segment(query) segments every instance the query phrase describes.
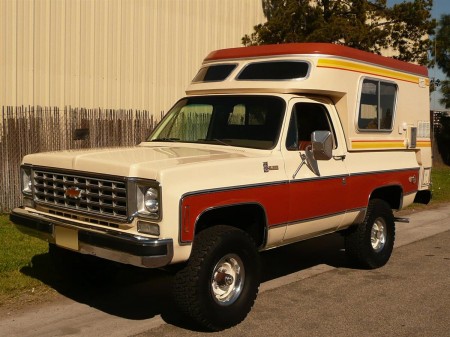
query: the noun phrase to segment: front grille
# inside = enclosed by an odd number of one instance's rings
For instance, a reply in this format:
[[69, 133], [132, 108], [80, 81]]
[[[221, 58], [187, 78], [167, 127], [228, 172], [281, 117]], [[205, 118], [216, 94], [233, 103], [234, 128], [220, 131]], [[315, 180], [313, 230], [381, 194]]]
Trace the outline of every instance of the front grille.
[[127, 204], [126, 181], [115, 180], [104, 178], [97, 178], [86, 176], [36, 170], [33, 175], [34, 179], [34, 198], [37, 203], [80, 212], [94, 214], [102, 216], [126, 219], [127, 215]]

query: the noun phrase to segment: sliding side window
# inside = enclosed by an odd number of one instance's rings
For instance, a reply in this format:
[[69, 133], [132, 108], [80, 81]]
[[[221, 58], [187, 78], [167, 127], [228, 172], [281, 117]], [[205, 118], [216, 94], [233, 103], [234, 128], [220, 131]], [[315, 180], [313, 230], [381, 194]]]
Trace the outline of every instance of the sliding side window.
[[369, 79], [363, 79], [360, 98], [358, 121], [358, 129], [361, 131], [391, 131], [393, 127], [393, 123], [395, 110], [395, 106], [397, 94], [397, 85], [393, 83]]

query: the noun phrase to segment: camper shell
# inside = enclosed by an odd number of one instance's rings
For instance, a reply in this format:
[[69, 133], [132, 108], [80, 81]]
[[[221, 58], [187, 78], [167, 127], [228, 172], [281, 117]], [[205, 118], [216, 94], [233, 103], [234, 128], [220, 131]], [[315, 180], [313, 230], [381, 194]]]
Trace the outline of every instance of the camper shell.
[[[196, 95], [218, 93], [241, 93], [250, 92], [273, 93], [284, 93], [325, 96], [330, 98], [335, 106], [341, 120], [347, 144], [348, 150], [372, 150], [401, 149], [418, 147], [423, 148], [430, 148], [429, 95], [429, 86], [428, 71], [426, 67], [408, 63], [339, 45], [320, 43], [283, 44], [219, 50], [211, 53], [206, 57], [199, 72], [187, 89], [187, 95]], [[376, 117], [374, 108], [378, 102], [374, 102], [374, 83], [379, 80], [388, 84], [380, 94], [380, 100], [386, 99], [386, 108], [380, 101], [380, 124], [390, 110], [392, 123], [386, 126], [369, 127], [369, 122]], [[414, 145], [407, 141], [409, 127], [416, 127], [418, 132], [415, 138], [419, 142]]]

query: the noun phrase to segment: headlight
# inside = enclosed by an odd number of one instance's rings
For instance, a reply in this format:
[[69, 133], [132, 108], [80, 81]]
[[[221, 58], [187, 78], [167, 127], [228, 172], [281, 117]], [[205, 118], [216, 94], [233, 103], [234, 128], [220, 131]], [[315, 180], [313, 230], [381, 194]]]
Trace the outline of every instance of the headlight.
[[22, 192], [24, 195], [31, 196], [32, 194], [32, 180], [31, 176], [32, 172], [31, 168], [26, 166], [22, 166], [21, 168], [22, 184]]
[[161, 217], [161, 192], [160, 187], [156, 183], [150, 182], [143, 180], [137, 181], [132, 181], [130, 191], [136, 191], [135, 200], [130, 202], [131, 207], [130, 208], [133, 213], [136, 212], [136, 215], [153, 219], [154, 220], [159, 220]]
[[157, 189], [150, 187], [145, 191], [144, 198], [144, 206], [147, 211], [152, 214], [157, 214], [159, 211], [159, 194]]
[[128, 205], [128, 213], [129, 221], [136, 217], [147, 220], [157, 221], [161, 220], [162, 215], [161, 214], [162, 209], [161, 202], [162, 198], [161, 193], [161, 187], [157, 181], [142, 179], [130, 178], [127, 183]]

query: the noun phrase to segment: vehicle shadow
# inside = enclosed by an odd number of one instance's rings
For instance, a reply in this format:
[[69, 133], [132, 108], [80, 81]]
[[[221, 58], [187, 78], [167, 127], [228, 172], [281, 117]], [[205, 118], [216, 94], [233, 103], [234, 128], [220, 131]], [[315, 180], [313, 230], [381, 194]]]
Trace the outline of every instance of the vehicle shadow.
[[341, 267], [352, 268], [346, 257], [344, 247], [344, 237], [338, 233], [334, 233], [288, 245], [271, 250], [262, 253], [262, 259], [263, 269], [262, 282], [269, 281], [283, 276], [319, 265], [324, 264], [337, 268]]
[[[71, 273], [78, 276], [70, 278], [65, 275], [60, 275], [54, 266], [48, 253], [34, 256], [30, 265], [22, 268], [21, 272], [31, 277], [38, 279], [66, 297], [112, 315], [131, 320], [145, 320], [159, 315], [168, 323], [186, 329], [199, 331], [198, 327], [193, 326], [178, 313], [171, 294], [171, 289], [175, 273], [161, 270], [145, 269], [129, 266], [117, 265], [115, 271], [107, 277], [94, 280], [82, 270], [75, 270]], [[351, 267], [345, 257], [343, 246], [343, 238], [337, 233], [324, 236], [282, 247], [262, 253], [262, 282], [268, 281], [321, 264], [347, 268]]]

